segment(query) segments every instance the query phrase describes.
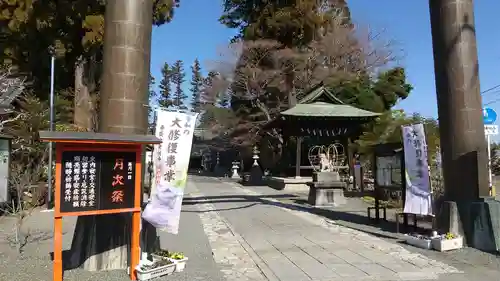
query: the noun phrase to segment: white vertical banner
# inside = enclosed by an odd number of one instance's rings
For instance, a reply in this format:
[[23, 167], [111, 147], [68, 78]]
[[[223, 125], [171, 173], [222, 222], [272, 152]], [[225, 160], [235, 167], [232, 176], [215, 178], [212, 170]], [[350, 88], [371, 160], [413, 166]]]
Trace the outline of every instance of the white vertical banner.
[[423, 124], [412, 124], [414, 125], [402, 126], [402, 130], [404, 145], [406, 189], [405, 192], [406, 198], [404, 206], [404, 213], [408, 213], [422, 215], [433, 215], [432, 204], [432, 196], [429, 173], [427, 150], [427, 146]]
[[187, 181], [187, 176], [195, 126], [198, 113], [186, 113], [157, 110], [156, 127], [156, 136], [162, 140], [161, 144], [155, 145], [153, 153], [154, 176], [151, 191], [151, 200], [146, 207], [143, 213], [143, 218], [156, 227], [176, 235], [178, 232], [183, 196]]

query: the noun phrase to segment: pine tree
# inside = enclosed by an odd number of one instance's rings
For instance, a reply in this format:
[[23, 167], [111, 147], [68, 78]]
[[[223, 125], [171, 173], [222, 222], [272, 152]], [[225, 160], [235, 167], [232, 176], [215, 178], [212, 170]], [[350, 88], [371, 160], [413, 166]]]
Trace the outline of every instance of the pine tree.
[[224, 108], [228, 108], [230, 104], [230, 95], [227, 93], [221, 93], [218, 98], [217, 102], [217, 106]]
[[310, 43], [318, 35], [319, 27], [327, 23], [332, 19], [341, 19], [344, 24], [351, 24], [351, 14], [346, 0], [337, 0], [319, 1], [315, 0], [269, 1], [239, 0], [223, 0], [224, 11], [219, 21], [230, 28], [239, 29], [239, 33], [232, 41], [240, 39], [249, 40], [265, 39], [276, 40], [288, 47], [304, 46]]
[[155, 90], [154, 91], [154, 86], [156, 82], [154, 77], [150, 72], [149, 76], [148, 89], [148, 104], [150, 105], [150, 109], [155, 102], [156, 97], [157, 99], [157, 94]]
[[491, 165], [492, 174], [496, 176], [499, 175], [500, 175], [500, 154], [499, 156], [500, 150], [500, 144], [496, 143], [492, 143], [491, 148], [490, 146]]
[[[223, 108], [228, 108], [230, 104], [230, 96], [228, 92], [224, 91], [225, 92], [209, 93], [204, 92], [203, 95], [203, 101]], [[210, 71], [207, 76], [207, 77], [203, 79], [203, 88], [206, 89], [213, 91], [213, 80], [217, 78], [218, 73], [215, 71]]]
[[168, 64], [169, 63], [165, 63], [161, 71], [162, 76], [162, 80], [160, 82], [159, 86], [160, 90], [160, 94], [158, 99], [158, 103], [161, 108], [166, 109], [172, 106], [173, 104], [171, 86], [173, 71]]
[[154, 118], [155, 119], [154, 115], [153, 106], [157, 98], [157, 94], [154, 90], [155, 79], [150, 72], [149, 76], [148, 91], [148, 103], [149, 107], [148, 108], [148, 119], [149, 127], [151, 132], [154, 132], [155, 122]]
[[173, 105], [179, 110], [186, 110], [187, 106], [184, 104], [187, 97], [182, 88], [182, 85], [185, 81], [185, 74], [182, 60], [177, 60], [174, 64], [172, 68], [172, 77], [171, 75], [172, 82], [175, 86], [175, 89], [173, 101]]
[[211, 70], [203, 80], [202, 85], [201, 96], [203, 97], [199, 98], [203, 101], [203, 103], [215, 104], [217, 101], [213, 99], [219, 95], [212, 93], [213, 87], [213, 79], [217, 76], [217, 72]]
[[194, 112], [200, 112], [202, 103], [201, 102], [201, 91], [203, 84], [203, 77], [201, 73], [201, 68], [200, 63], [198, 59], [195, 59], [194, 63], [191, 67], [192, 74], [190, 91], [192, 92], [191, 109]]

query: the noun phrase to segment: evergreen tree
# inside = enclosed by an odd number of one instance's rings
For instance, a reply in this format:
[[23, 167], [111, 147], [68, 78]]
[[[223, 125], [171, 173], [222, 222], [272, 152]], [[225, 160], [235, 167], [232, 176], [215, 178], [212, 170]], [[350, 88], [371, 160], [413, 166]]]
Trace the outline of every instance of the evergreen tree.
[[162, 77], [162, 79], [159, 84], [160, 92], [158, 103], [161, 108], [166, 109], [172, 106], [173, 104], [171, 85], [173, 73], [173, 68], [172, 70], [168, 64], [169, 63], [165, 63], [161, 71]]
[[148, 97], [148, 106], [149, 104], [148, 111], [148, 119], [149, 127], [151, 132], [154, 132], [155, 122], [154, 112], [153, 107], [155, 102], [157, 98], [157, 94], [154, 90], [155, 79], [150, 72], [149, 76]]
[[201, 91], [203, 84], [203, 77], [201, 73], [201, 68], [200, 63], [198, 59], [195, 59], [193, 66], [191, 68], [192, 71], [191, 86], [190, 90], [192, 93], [191, 108], [193, 112], [200, 112], [202, 103], [201, 102]]
[[[49, 84], [46, 80], [50, 73], [49, 52], [54, 49], [57, 59], [57, 78], [54, 85], [56, 90], [74, 88], [75, 72], [79, 64], [90, 64], [98, 71], [93, 71], [91, 75], [86, 74], [85, 80], [89, 83], [97, 83], [102, 65], [102, 53], [104, 29], [104, 17], [106, 1], [58, 1], [52, 0], [42, 1], [10, 0], [8, 1], [0, 1], [0, 11], [2, 11], [0, 18], [0, 65], [11, 65], [25, 75], [30, 83], [26, 86], [43, 100], [49, 99], [47, 94]], [[153, 16], [152, 24], [158, 26], [168, 23], [173, 19], [174, 11], [179, 5], [179, 0], [169, 1], [154, 0], [152, 12]]]
[[230, 95], [226, 93], [221, 93], [217, 101], [217, 105], [218, 107], [227, 108], [230, 106]]
[[[201, 101], [202, 99], [204, 104], [206, 103], [213, 104], [217, 102], [218, 98], [218, 94], [211, 93], [214, 89], [213, 85], [213, 81], [217, 75], [217, 72], [211, 70], [203, 80], [202, 87], [201, 96], [202, 94]], [[216, 100], [213, 100], [215, 96]]]
[[155, 90], [154, 91], [154, 86], [156, 82], [154, 77], [150, 72], [149, 76], [148, 89], [148, 103], [150, 108], [152, 108], [154, 104], [157, 97], [157, 94]]
[[172, 75], [171, 77], [173, 85], [174, 83], [175, 89], [173, 101], [173, 105], [179, 110], [185, 110], [188, 108], [185, 104], [185, 100], [187, 99], [187, 95], [183, 92], [182, 85], [185, 81], [185, 74], [182, 60], [177, 60], [174, 64], [172, 68]]
[[[500, 175], [500, 154], [499, 156], [500, 150], [500, 144], [496, 143], [492, 143], [490, 149], [491, 162], [491, 166], [492, 174], [496, 176]], [[493, 185], [498, 188], [495, 183]]]
[[319, 27], [323, 26], [333, 19], [341, 19], [344, 24], [350, 24], [350, 11], [345, 0], [333, 0], [321, 1], [313, 0], [265, 1], [242, 0], [223, 0], [223, 14], [219, 20], [223, 24], [230, 28], [234, 28], [239, 29], [239, 33], [234, 39], [240, 39], [250, 40], [263, 39], [276, 40], [288, 47], [299, 46], [304, 46], [311, 42], [321, 31]]
[[208, 87], [212, 86], [212, 82], [215, 77], [217, 76], [217, 72], [215, 71], [210, 71], [207, 76], [204, 80], [204, 85], [205, 83], [206, 87]]

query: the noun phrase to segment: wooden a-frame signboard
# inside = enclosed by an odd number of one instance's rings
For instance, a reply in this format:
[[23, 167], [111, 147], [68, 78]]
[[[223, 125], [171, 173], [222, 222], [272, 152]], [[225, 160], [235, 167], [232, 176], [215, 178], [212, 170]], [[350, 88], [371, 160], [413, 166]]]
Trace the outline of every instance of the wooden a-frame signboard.
[[132, 213], [132, 231], [130, 245], [130, 280], [136, 280], [135, 269], [140, 259], [140, 247], [139, 243], [140, 235], [141, 205], [142, 157], [143, 145], [161, 143], [160, 139], [150, 135], [129, 135], [83, 132], [56, 132], [42, 131], [39, 138], [43, 141], [50, 141], [56, 143], [55, 201], [54, 220], [54, 242], [53, 281], [61, 281], [63, 277], [62, 252], [62, 217], [70, 216], [100, 215], [122, 213]]

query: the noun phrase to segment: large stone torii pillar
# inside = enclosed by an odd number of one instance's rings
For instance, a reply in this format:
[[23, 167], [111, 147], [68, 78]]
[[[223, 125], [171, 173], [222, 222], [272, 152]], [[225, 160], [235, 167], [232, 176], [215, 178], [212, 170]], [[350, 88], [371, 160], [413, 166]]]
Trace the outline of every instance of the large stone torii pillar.
[[[491, 250], [497, 248], [495, 240], [490, 234], [499, 228], [496, 222], [499, 212], [498, 205], [492, 200], [488, 200], [489, 195], [487, 157], [487, 149], [482, 118], [482, 104], [480, 92], [479, 73], [474, 16], [474, 7], [473, 0], [429, 0], [437, 95], [445, 192], [445, 201], [438, 216], [438, 225], [441, 231], [447, 231], [464, 234], [469, 245], [479, 248]], [[477, 224], [479, 220], [488, 222], [486, 227], [479, 228]]]

